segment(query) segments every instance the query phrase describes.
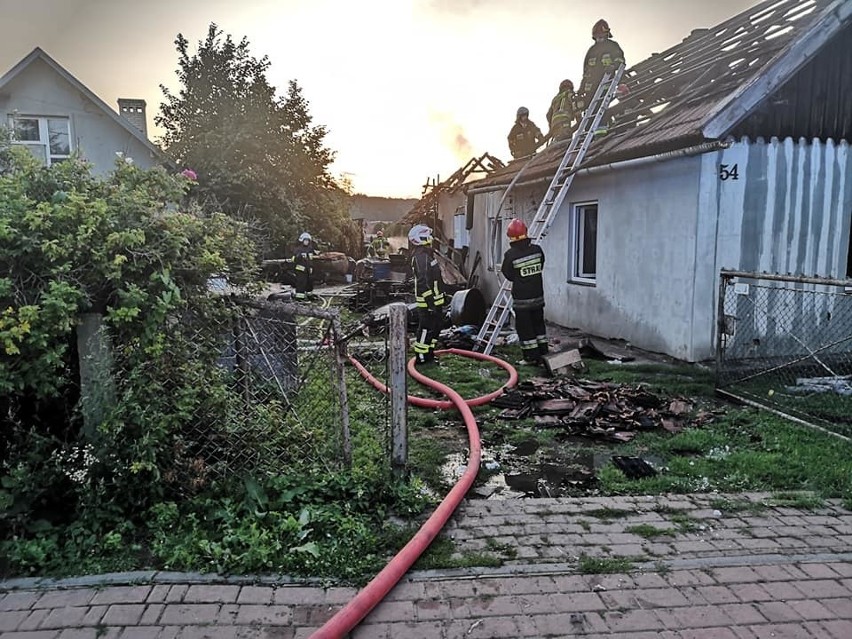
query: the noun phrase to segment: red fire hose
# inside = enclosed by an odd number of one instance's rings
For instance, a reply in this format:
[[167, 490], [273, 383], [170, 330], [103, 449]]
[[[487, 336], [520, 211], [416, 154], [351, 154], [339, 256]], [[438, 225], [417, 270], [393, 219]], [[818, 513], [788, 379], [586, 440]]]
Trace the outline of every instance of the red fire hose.
[[[508, 387], [514, 386], [517, 381], [517, 372], [510, 364], [489, 355], [456, 349], [449, 349], [438, 353], [450, 353], [495, 363], [509, 372], [509, 381], [495, 393], [471, 400], [464, 400], [455, 390], [424, 375], [415, 368], [413, 357], [408, 363], [408, 372], [417, 381], [446, 395], [450, 401], [440, 401], [409, 396], [410, 403], [431, 408], [457, 408], [461, 414], [468, 432], [470, 452], [467, 469], [459, 480], [413, 537], [368, 584], [344, 607], [312, 635], [309, 639], [340, 639], [357, 626], [381, 600], [385, 597], [432, 542], [443, 527], [473, 483], [479, 471], [481, 451], [479, 431], [470, 407], [483, 404], [498, 396]], [[367, 380], [377, 388], [386, 392], [386, 387], [379, 382], [356, 360], [349, 358]]]
[[[493, 363], [507, 371], [509, 375], [509, 379], [502, 387], [491, 393], [472, 399], [463, 400], [470, 408], [486, 404], [503, 394], [506, 388], [514, 387], [517, 383], [518, 377], [516, 370], [506, 362], [490, 355], [455, 348], [437, 351], [438, 354], [453, 354]], [[455, 404], [451, 401], [443, 401], [409, 395], [408, 402], [414, 406], [444, 410], [453, 408]], [[375, 377], [354, 357], [350, 356], [349, 360], [367, 381], [382, 393], [388, 393], [388, 387]], [[422, 375], [414, 366], [413, 359], [408, 362], [408, 372], [419, 382], [429, 387], [441, 390], [437, 387], [432, 385], [432, 380]]]

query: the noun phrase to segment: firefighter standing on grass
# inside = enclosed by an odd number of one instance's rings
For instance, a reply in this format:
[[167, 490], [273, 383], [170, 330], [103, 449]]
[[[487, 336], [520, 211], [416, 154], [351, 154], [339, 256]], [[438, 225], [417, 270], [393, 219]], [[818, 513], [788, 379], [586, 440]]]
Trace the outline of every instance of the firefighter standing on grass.
[[312, 295], [313, 285], [313, 256], [318, 252], [314, 246], [311, 235], [304, 231], [299, 237], [299, 242], [290, 261], [294, 264], [295, 278], [295, 290], [294, 299], [298, 301], [305, 301]]
[[414, 286], [419, 319], [416, 340], [413, 346], [417, 364], [427, 364], [435, 361], [434, 351], [437, 344], [437, 338], [441, 328], [442, 313], [445, 302], [444, 285], [439, 265], [432, 247], [432, 230], [426, 225], [418, 224], [409, 231], [408, 238], [411, 248], [411, 267], [414, 278]]
[[505, 278], [512, 283], [512, 294], [516, 323], [516, 327], [523, 355], [521, 364], [538, 365], [543, 363], [542, 358], [549, 350], [543, 311], [545, 305], [542, 274], [545, 258], [544, 251], [527, 237], [527, 227], [521, 219], [513, 219], [506, 230], [511, 244], [504, 256], [501, 271]]

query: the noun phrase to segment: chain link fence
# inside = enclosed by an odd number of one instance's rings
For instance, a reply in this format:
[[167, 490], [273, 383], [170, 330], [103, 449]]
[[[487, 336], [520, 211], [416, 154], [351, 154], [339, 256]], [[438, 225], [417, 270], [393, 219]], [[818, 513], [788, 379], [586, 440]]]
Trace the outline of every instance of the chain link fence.
[[[365, 379], [353, 364], [346, 369], [351, 420], [357, 446], [352, 460], [355, 472], [378, 465], [386, 468], [390, 467], [391, 431], [391, 416], [389, 395], [378, 390]], [[344, 321], [343, 335], [348, 359], [353, 360], [365, 368], [375, 379], [378, 384], [388, 387], [390, 374], [389, 364], [388, 321], [387, 307], [382, 307]]]
[[187, 414], [178, 416], [184, 424], [175, 440], [170, 483], [193, 491], [204, 487], [209, 481], [241, 475], [256, 475], [316, 470], [330, 471], [345, 467], [351, 463], [351, 443], [345, 362], [339, 339], [341, 329], [338, 310], [316, 308], [306, 304], [237, 300], [223, 297], [212, 313], [187, 317], [175, 324], [171, 348], [180, 349], [194, 371], [174, 371], [175, 389], [186, 394], [187, 381], [196, 376], [198, 387], [187, 402]]
[[754, 404], [845, 436], [852, 436], [852, 281], [732, 271], [721, 271], [717, 328], [716, 388], [719, 392], [744, 402]]

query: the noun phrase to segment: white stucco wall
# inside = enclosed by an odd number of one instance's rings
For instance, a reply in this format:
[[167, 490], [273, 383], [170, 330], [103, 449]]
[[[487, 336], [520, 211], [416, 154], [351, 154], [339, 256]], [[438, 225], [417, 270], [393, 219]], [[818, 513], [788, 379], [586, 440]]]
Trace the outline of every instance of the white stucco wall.
[[137, 165], [146, 168], [159, 164], [158, 160], [147, 147], [113, 120], [99, 107], [42, 61], [38, 58], [8, 84], [0, 95], [0, 124], [7, 125], [8, 116], [14, 113], [43, 117], [69, 117], [70, 123], [72, 150], [78, 151], [93, 164], [93, 170], [100, 174], [110, 171], [114, 164], [118, 150], [133, 159]]
[[[546, 318], [560, 325], [577, 328], [602, 337], [623, 339], [640, 348], [690, 360], [695, 359], [692, 328], [695, 303], [695, 265], [697, 234], [700, 158], [691, 157], [577, 177], [548, 235], [542, 243], [547, 258], [545, 270]], [[569, 281], [569, 265], [573, 255], [572, 211], [575, 204], [597, 200], [598, 207], [597, 278], [594, 286]], [[483, 263], [487, 265], [487, 217], [498, 205], [502, 192], [492, 192], [476, 196], [474, 230], [477, 245], [470, 252], [482, 251]], [[515, 208], [529, 222], [547, 185], [547, 183], [515, 191]], [[493, 296], [497, 286], [495, 274], [486, 270], [481, 271], [481, 286], [488, 296]]]

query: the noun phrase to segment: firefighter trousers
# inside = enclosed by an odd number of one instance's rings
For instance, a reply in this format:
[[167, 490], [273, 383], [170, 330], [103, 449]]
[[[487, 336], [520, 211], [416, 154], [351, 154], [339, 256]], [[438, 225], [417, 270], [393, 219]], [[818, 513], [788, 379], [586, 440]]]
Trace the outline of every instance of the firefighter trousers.
[[417, 361], [421, 363], [433, 360], [438, 336], [440, 332], [441, 324], [441, 307], [421, 307], [417, 309], [418, 311], [418, 324], [416, 338], [413, 347]]
[[549, 351], [544, 318], [544, 307], [537, 308], [515, 308], [515, 325], [524, 359], [531, 362], [540, 360], [541, 356]]

